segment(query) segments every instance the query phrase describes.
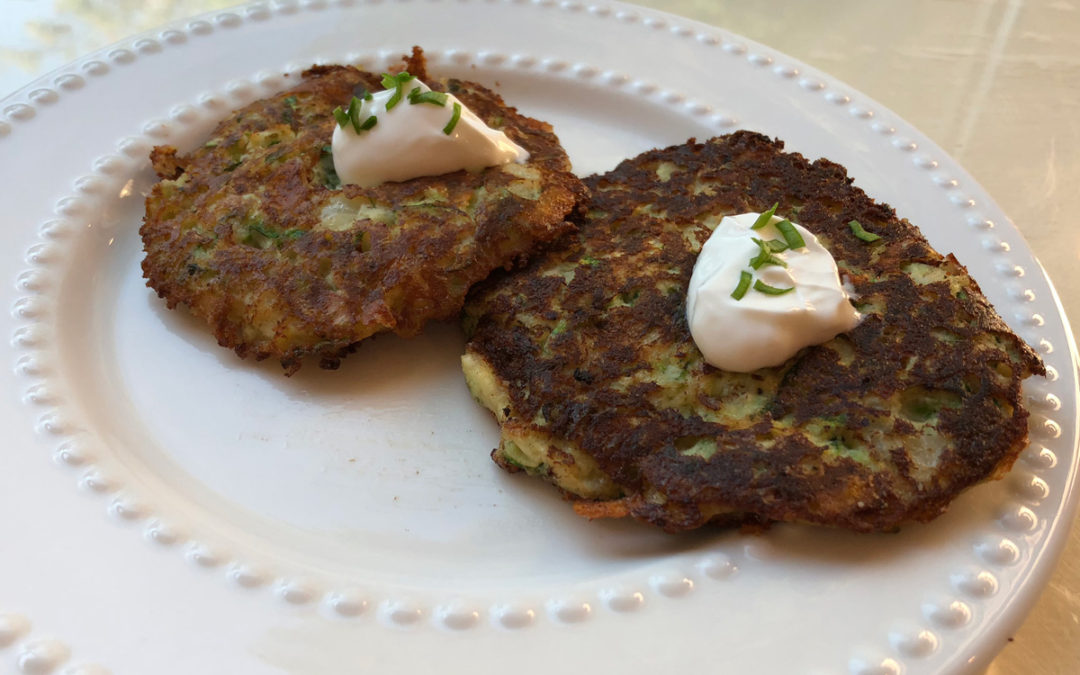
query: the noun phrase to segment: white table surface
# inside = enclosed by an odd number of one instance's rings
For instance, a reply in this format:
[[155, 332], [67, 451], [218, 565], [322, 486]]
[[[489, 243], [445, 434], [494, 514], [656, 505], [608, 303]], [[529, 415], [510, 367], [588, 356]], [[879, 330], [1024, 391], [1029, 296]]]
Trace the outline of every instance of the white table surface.
[[[1056, 285], [1068, 317], [1080, 317], [1080, 228], [1072, 221], [1080, 211], [1080, 28], [1080, 0], [774, 0], [765, 3], [734, 0], [638, 0], [640, 4], [719, 26], [780, 50], [836, 76], [895, 111], [942, 146], [982, 184], [1017, 225]], [[172, 20], [229, 6], [229, 0], [120, 0], [0, 0], [0, 98], [51, 70], [100, 47]], [[1030, 616], [987, 671], [993, 675], [1042, 675], [1080, 673], [1080, 525], [1074, 525], [1058, 567]]]

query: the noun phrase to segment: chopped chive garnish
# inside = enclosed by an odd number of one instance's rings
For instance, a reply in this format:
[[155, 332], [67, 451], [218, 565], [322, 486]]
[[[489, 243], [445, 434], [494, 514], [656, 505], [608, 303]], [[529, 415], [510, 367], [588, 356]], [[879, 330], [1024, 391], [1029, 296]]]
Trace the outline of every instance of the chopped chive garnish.
[[773, 287], [759, 280], [754, 281], [753, 288], [758, 291], [770, 295], [781, 295], [794, 290], [794, 287], [782, 288]]
[[788, 246], [793, 250], [805, 247], [806, 245], [803, 238], [791, 222], [785, 219], [775, 226], [780, 232]]
[[395, 75], [384, 74], [382, 78], [382, 84], [387, 89], [394, 88], [394, 94], [388, 99], [385, 110], [390, 111], [400, 102], [404, 96], [404, 85], [415, 78], [406, 71], [403, 71]]
[[[377, 123], [377, 118], [373, 115], [369, 116], [361, 123], [360, 116], [362, 105], [362, 100], [354, 95], [351, 100], [348, 107], [344, 110], [340, 107], [334, 109], [333, 114], [339, 126], [343, 128], [351, 125], [357, 134], [370, 129]], [[324, 152], [330, 152], [330, 146], [324, 146]]]
[[339, 126], [343, 128], [350, 124], [350, 118], [347, 112], [343, 111], [341, 107], [338, 107], [333, 110], [333, 114]]
[[360, 133], [360, 110], [362, 106], [362, 101], [353, 95], [347, 112], [355, 132]]
[[770, 252], [777, 253], [788, 249], [789, 247], [788, 243], [778, 239], [768, 240], [764, 241]]
[[771, 265], [775, 265], [783, 267], [787, 267], [786, 263], [780, 259], [767, 253], [760, 253], [752, 259], [751, 258], [750, 265], [752, 269], [757, 270], [764, 266]]
[[394, 93], [387, 101], [385, 108], [388, 111], [392, 110], [403, 98], [403, 85], [399, 84], [396, 88]]
[[297, 96], [293, 95], [289, 95], [291, 96], [286, 97], [283, 102], [289, 107], [295, 109], [298, 102]]
[[744, 270], [740, 272], [740, 279], [737, 286], [731, 294], [731, 297], [737, 300], [741, 300], [751, 286], [752, 274]]
[[451, 118], [447, 124], [443, 129], [443, 134], [450, 135], [456, 126], [460, 118], [462, 110], [460, 103], [454, 101], [453, 110]]
[[424, 103], [444, 107], [448, 99], [446, 94], [441, 92], [431, 91], [421, 92], [420, 88], [416, 87], [410, 91], [408, 98], [410, 104], [422, 104]]
[[749, 264], [752, 269], [756, 270], [766, 265], [776, 265], [787, 268], [787, 264], [781, 259], [776, 257], [772, 253], [770, 244], [757, 238], [752, 239], [759, 246], [759, 251], [757, 255], [750, 259]]
[[402, 85], [415, 78], [406, 71], [402, 71], [396, 74], [383, 73], [381, 81], [382, 85], [386, 89], [396, 88], [400, 84]]
[[848, 223], [854, 235], [859, 239], [866, 242], [871, 242], [876, 241], [881, 238], [879, 235], [866, 231], [858, 220], [853, 220]]
[[770, 222], [778, 207], [778, 202], [773, 204], [770, 209], [759, 216], [751, 227], [754, 230], [760, 229]]

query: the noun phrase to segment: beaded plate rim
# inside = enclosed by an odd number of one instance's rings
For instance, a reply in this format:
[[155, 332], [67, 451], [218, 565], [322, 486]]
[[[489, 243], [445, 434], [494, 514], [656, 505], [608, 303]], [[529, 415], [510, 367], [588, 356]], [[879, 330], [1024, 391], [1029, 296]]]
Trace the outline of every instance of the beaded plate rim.
[[[263, 71], [203, 93], [193, 105], [178, 105], [163, 117], [145, 121], [140, 134], [120, 139], [114, 152], [100, 157], [89, 173], [73, 181], [71, 194], [56, 201], [55, 216], [39, 224], [40, 239], [24, 253], [26, 265], [14, 280], [19, 295], [10, 309], [19, 325], [10, 337], [19, 354], [14, 370], [30, 382], [24, 388], [23, 401], [39, 410], [35, 429], [54, 444], [57, 463], [77, 468], [79, 486], [107, 496], [106, 511], [121, 523], [141, 522], [147, 539], [178, 549], [195, 565], [225, 569], [227, 577], [239, 587], [265, 586], [286, 604], [324, 603], [343, 619], [370, 612], [366, 598], [347, 589], [330, 589], [321, 595], [301, 581], [254, 572], [239, 560], [221, 561], [197, 538], [184, 539], [114, 480], [102, 473], [84, 452], [57, 396], [51, 374], [42, 370], [35, 358], [49, 344], [39, 323], [50, 315], [41, 301], [55, 286], [48, 274], [69, 231], [72, 218], [85, 211], [89, 203], [123, 180], [154, 143], [168, 139], [178, 125], [190, 124], [202, 114], [221, 114], [262, 91], [280, 88], [282, 80], [272, 71]], [[1066, 344], [1062, 350], [1044, 335], [1048, 317], [1027, 309], [1037, 296], [1024, 282], [1025, 269], [1012, 258], [1019, 234], [996, 222], [997, 207], [971, 197], [982, 190], [945, 155], [924, 140], [888, 110], [791, 58], [718, 29], [628, 5], [546, 0], [471, 0], [473, 4], [527, 5], [554, 11], [586, 14], [690, 40], [815, 95], [869, 127], [896, 151], [911, 156], [911, 166], [940, 188], [979, 238], [982, 248], [999, 261], [995, 268], [1010, 286], [1010, 323], [1046, 357], [1065, 351], [1075, 372], [1076, 350], [1063, 315], [1057, 318], [1065, 325]], [[848, 666], [853, 675], [897, 674], [939, 651], [943, 639], [956, 643], [958, 634], [978, 624], [971, 609], [997, 593], [999, 585], [993, 570], [1010, 568], [1031, 553], [1032, 543], [1022, 538], [1040, 523], [1035, 510], [1054, 492], [1041, 475], [1059, 465], [1060, 446], [1071, 452], [1060, 418], [1076, 419], [1075, 411], [1063, 410], [1060, 396], [1038, 389], [1029, 399], [1033, 413], [1032, 444], [1012, 477], [1016, 502], [997, 522], [1012, 538], [991, 530], [972, 546], [972, 568], [951, 573], [949, 583], [956, 593], [922, 606], [923, 624], [891, 632], [882, 645], [854, 649]], [[312, 0], [308, 2], [259, 3], [198, 17], [119, 42], [43, 77], [0, 101], [0, 145], [36, 117], [38, 110], [56, 105], [66, 96], [127, 65], [203, 36], [306, 11], [321, 11], [384, 3]], [[384, 624], [406, 627], [428, 619], [455, 632], [479, 627], [486, 617], [492, 625], [506, 629], [528, 628], [542, 614], [559, 623], [578, 624], [593, 616], [593, 604], [624, 614], [639, 607], [649, 592], [674, 598], [686, 595], [694, 586], [694, 578], [655, 577], [642, 587], [616, 593], [605, 591], [581, 604], [552, 598], [541, 608], [490, 608], [455, 605], [419, 606], [390, 598], [373, 608]], [[617, 89], [630, 89], [684, 115], [700, 118], [720, 132], [736, 128], [740, 121], [728, 113], [657, 84], [590, 64], [519, 53], [451, 49], [428, 53], [435, 63], [470, 64], [596, 82]], [[68, 662], [71, 651], [59, 640], [30, 639], [29, 622], [22, 614], [0, 613], [0, 649], [19, 649], [17, 661], [23, 672]], [[699, 576], [724, 579], [739, 569], [733, 560], [713, 557], [699, 561]], [[373, 53], [346, 53], [342, 61], [365, 65], [389, 60], [401, 50], [383, 50]], [[64, 672], [81, 675], [109, 672], [97, 666], [74, 666]], [[1075, 501], [1070, 480], [1062, 488], [1071, 504], [1061, 504], [1066, 512]], [[1060, 378], [1059, 369], [1052, 369], [1050, 383]], [[389, 0], [386, 4], [408, 4], [410, 0]], [[297, 71], [304, 63], [285, 67]]]

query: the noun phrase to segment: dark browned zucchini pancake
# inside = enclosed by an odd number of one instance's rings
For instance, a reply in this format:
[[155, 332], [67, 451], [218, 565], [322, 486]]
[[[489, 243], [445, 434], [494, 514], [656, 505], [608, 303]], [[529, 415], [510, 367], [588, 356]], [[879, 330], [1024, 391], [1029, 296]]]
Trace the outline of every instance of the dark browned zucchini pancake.
[[568, 158], [548, 124], [523, 116], [493, 92], [474, 82], [428, 78], [422, 53], [418, 48], [404, 66], [435, 89], [454, 93], [490, 126], [502, 131], [531, 154], [527, 162], [385, 184], [371, 188], [339, 184], [329, 147], [334, 123], [333, 108], [347, 104], [354, 94], [382, 89], [379, 75], [341, 66], [312, 67], [296, 87], [237, 110], [214, 130], [206, 144], [185, 155], [168, 146], [154, 148], [152, 162], [161, 179], [146, 198], [146, 215], [140, 231], [146, 253], [142, 266], [149, 285], [173, 308], [181, 304], [209, 324], [220, 344], [243, 356], [278, 359], [289, 375], [310, 355], [331, 368], [362, 339], [385, 330], [412, 337], [426, 321], [456, 318], [468, 288], [497, 268], [508, 265], [571, 228], [564, 218], [584, 192], [581, 182], [571, 174]]
[[[579, 229], [519, 272], [495, 276], [472, 290], [463, 321], [469, 338], [463, 365], [472, 393], [497, 416], [503, 439], [492, 457], [503, 467], [542, 476], [560, 487], [584, 516], [631, 516], [676, 532], [711, 522], [802, 521], [868, 532], [892, 530], [904, 522], [934, 519], [963, 489], [1007, 471], [1026, 444], [1028, 414], [1022, 406], [1021, 381], [1045, 368], [1036, 354], [1007, 328], [957, 259], [934, 252], [916, 228], [854, 187], [841, 165], [783, 152], [783, 144], [757, 134], [743, 133], [646, 152], [586, 181], [593, 194], [576, 215]], [[689, 334], [685, 312], [686, 290], [698, 251], [722, 216], [767, 209], [774, 204], [821, 239], [854, 289], [854, 303], [865, 318], [851, 331], [799, 352], [781, 366], [744, 373], [722, 371], [705, 363]], [[853, 219], [882, 238], [872, 243], [856, 238], [848, 224]]]

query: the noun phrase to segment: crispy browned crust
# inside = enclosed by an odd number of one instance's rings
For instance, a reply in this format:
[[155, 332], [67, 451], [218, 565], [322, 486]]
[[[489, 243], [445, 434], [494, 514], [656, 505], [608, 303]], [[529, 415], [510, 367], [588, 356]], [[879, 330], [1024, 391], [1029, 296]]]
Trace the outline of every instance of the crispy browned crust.
[[[161, 179], [148, 196], [141, 233], [146, 254], [142, 267], [148, 283], [172, 308], [182, 304], [208, 323], [219, 342], [243, 357], [279, 359], [289, 375], [310, 355], [331, 368], [362, 339], [385, 330], [412, 337], [427, 321], [456, 317], [468, 288], [497, 268], [506, 267], [572, 228], [564, 219], [584, 192], [581, 182], [570, 173], [570, 163], [549, 124], [523, 116], [484, 86], [462, 80], [428, 80], [433, 89], [452, 91], [491, 126], [501, 129], [531, 153], [528, 178], [521, 178], [505, 167], [422, 178], [365, 189], [354, 185], [338, 186], [327, 149], [335, 122], [331, 111], [362, 91], [381, 89], [380, 76], [344, 66], [316, 66], [305, 72], [297, 87], [237, 110], [212, 133], [208, 144], [184, 155], [167, 146], [153, 149], [152, 162]], [[345, 226], [322, 223], [321, 211], [334, 200], [379, 210], [378, 221], [362, 216]], [[411, 73], [427, 76], [422, 52], [416, 48], [405, 64]]]
[[[673, 531], [691, 529], [711, 520], [801, 521], [867, 531], [887, 531], [905, 522], [934, 519], [965, 488], [1006, 472], [1026, 443], [1028, 414], [1022, 406], [1021, 380], [1045, 369], [1038, 355], [1009, 330], [955, 258], [934, 252], [916, 228], [853, 186], [843, 167], [823, 159], [812, 163], [758, 133], [740, 133], [648, 152], [620, 164], [613, 172], [585, 179], [593, 198], [580, 208], [578, 232], [519, 272], [496, 277], [474, 289], [466, 306], [467, 349], [490, 364], [511, 401], [505, 424], [526, 425], [587, 452], [621, 489], [624, 496], [609, 504], [578, 502], [574, 510], [590, 518], [627, 514]], [[723, 215], [766, 210], [774, 203], [818, 236], [852, 283], [865, 319], [851, 332], [802, 351], [782, 366], [746, 374], [726, 373], [704, 363], [688, 332], [684, 306], [686, 288], [699, 248], [711, 231], [701, 223]], [[848, 224], [855, 219], [883, 239], [870, 245], [853, 236]], [[694, 453], [701, 443], [716, 443], [710, 457]], [[927, 273], [928, 283], [917, 283], [916, 270]]]
[[631, 512], [631, 508], [628, 497], [620, 499], [603, 501], [599, 500], [577, 500], [572, 502], [572, 506], [576, 514], [588, 519], [621, 518], [629, 516]]
[[180, 177], [183, 172], [183, 169], [177, 159], [177, 148], [170, 146], [155, 146], [151, 151], [150, 157], [152, 166], [159, 178], [173, 180]]

